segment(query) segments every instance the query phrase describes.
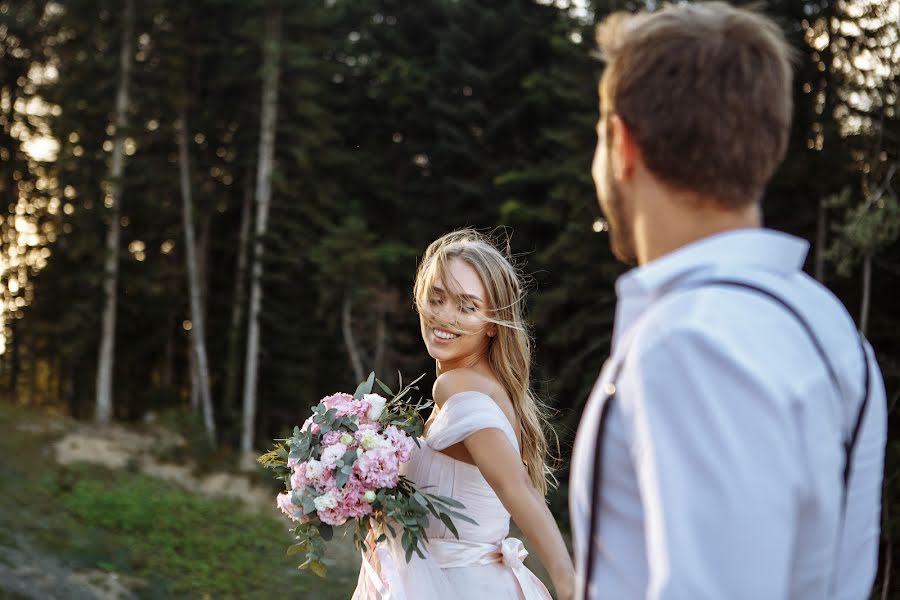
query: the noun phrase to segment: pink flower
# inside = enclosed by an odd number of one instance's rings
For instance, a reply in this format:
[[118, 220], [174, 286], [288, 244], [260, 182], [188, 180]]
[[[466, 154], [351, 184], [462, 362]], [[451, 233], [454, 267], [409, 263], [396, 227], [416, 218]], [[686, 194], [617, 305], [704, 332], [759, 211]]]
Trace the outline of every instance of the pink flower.
[[292, 489], [294, 489], [302, 491], [308, 483], [306, 475], [306, 463], [296, 463], [292, 469], [292, 474], [290, 480]]
[[322, 436], [322, 446], [332, 446], [335, 444], [339, 443], [341, 437], [343, 433], [342, 431], [339, 431], [331, 431], [327, 433]]
[[351, 395], [343, 393], [338, 393], [333, 395], [323, 398], [320, 403], [325, 405], [326, 408], [331, 409], [333, 408], [337, 410], [337, 416], [341, 416], [356, 415], [361, 417], [365, 415], [371, 406], [363, 400], [356, 400]]
[[360, 480], [372, 489], [385, 488], [392, 488], [397, 485], [399, 478], [399, 462], [397, 454], [393, 448], [375, 448], [363, 453], [355, 463], [354, 470], [358, 472]]
[[313, 417], [308, 417], [302, 426], [301, 430], [310, 432], [316, 434], [319, 432], [320, 426], [313, 422]]
[[405, 432], [392, 425], [386, 428], [384, 434], [391, 443], [397, 453], [398, 458], [401, 463], [409, 462], [412, 450], [416, 447], [415, 441]]
[[282, 512], [293, 520], [299, 521], [304, 517], [302, 509], [292, 504], [291, 499], [291, 493], [289, 492], [278, 494], [276, 501], [276, 505]]
[[335, 506], [316, 511], [321, 521], [333, 525], [341, 525], [347, 520], [362, 517], [372, 512], [372, 504], [365, 501], [364, 497], [367, 490], [364, 483], [359, 479], [358, 474], [354, 473], [340, 492], [332, 492], [337, 494], [337, 502]]
[[373, 432], [378, 433], [380, 430], [380, 425], [376, 423], [368, 422], [361, 422], [358, 427], [358, 431], [354, 432], [354, 437], [357, 442], [359, 442], [365, 434], [367, 432]]
[[342, 458], [347, 451], [347, 446], [338, 442], [323, 449], [321, 460], [322, 464], [327, 468], [332, 469], [336, 467], [336, 462]]

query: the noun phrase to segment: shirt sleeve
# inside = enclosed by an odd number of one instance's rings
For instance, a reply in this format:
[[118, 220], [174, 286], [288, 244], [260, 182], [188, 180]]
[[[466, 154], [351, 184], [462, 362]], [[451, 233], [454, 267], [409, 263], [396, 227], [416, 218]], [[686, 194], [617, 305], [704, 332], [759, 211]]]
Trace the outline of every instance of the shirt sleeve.
[[887, 433], [887, 410], [884, 383], [876, 360], [867, 343], [866, 350], [869, 355], [869, 399], [854, 453], [847, 499], [846, 514], [836, 568], [834, 598], [842, 600], [852, 600], [869, 597], [876, 576], [880, 535], [881, 499], [885, 446]]
[[686, 325], [634, 346], [619, 381], [621, 409], [631, 433], [631, 448], [644, 512], [648, 570], [647, 599], [728, 598], [733, 600], [782, 599], [787, 598], [800, 472], [795, 459], [798, 437], [791, 411], [758, 368], [708, 331]]

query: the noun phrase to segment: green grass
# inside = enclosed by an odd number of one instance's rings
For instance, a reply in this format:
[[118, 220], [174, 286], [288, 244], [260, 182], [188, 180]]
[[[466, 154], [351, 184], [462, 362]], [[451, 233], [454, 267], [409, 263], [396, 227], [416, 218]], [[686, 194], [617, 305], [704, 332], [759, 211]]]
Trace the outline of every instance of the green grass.
[[328, 581], [296, 569], [297, 557], [287, 557], [284, 552], [290, 542], [287, 523], [273, 516], [244, 512], [237, 501], [202, 497], [141, 474], [90, 467], [61, 468], [53, 462], [49, 446], [54, 437], [20, 430], [17, 425], [25, 421], [40, 423], [46, 416], [0, 404], [0, 534], [0, 545], [15, 547], [20, 535], [31, 545], [52, 555], [74, 570], [100, 569], [137, 577], [146, 582], [146, 586], [134, 591], [142, 598], [262, 598], [283, 597], [334, 600], [349, 598], [355, 585], [356, 568], [346, 542], [337, 541], [328, 553], [345, 559], [331, 566]]

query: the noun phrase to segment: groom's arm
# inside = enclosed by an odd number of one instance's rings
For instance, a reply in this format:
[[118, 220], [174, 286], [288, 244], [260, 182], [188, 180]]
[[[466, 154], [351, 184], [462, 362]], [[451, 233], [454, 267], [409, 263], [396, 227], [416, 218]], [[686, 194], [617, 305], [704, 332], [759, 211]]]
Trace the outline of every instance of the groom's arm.
[[627, 360], [620, 379], [617, 400], [630, 430], [631, 446], [644, 511], [648, 566], [648, 598], [655, 600], [693, 598], [786, 599], [801, 471], [798, 467], [796, 429], [791, 412], [765, 375], [756, 371], [707, 331], [691, 326], [675, 329], [638, 344]]

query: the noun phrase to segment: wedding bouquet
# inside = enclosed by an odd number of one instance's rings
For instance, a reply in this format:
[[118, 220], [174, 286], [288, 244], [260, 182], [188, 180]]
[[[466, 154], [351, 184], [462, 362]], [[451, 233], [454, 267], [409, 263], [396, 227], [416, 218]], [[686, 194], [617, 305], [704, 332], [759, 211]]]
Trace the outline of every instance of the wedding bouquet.
[[[396, 539], [399, 529], [407, 563], [414, 552], [423, 557], [419, 544], [425, 540], [429, 514], [440, 520], [458, 538], [453, 518], [476, 522], [457, 511], [466, 507], [453, 499], [427, 493], [399, 474], [400, 464], [407, 462], [425, 426], [418, 410], [429, 407], [432, 402], [421, 400], [414, 404], [406, 398], [420, 378], [405, 386], [396, 395], [372, 373], [352, 394], [336, 393], [321, 400], [301, 427], [294, 427], [292, 438], [276, 440], [275, 448], [257, 459], [260, 463], [276, 472], [276, 477], [284, 481], [286, 491], [277, 495], [276, 506], [298, 524], [293, 531], [297, 541], [287, 549], [288, 556], [305, 552], [306, 560], [298, 568], [309, 569], [323, 578], [327, 572], [324, 564], [325, 542], [333, 537], [333, 527], [355, 520], [354, 543], [359, 550], [366, 551], [370, 525], [380, 525], [376, 544], [385, 540], [388, 532]], [[376, 382], [388, 398], [372, 392]]]

